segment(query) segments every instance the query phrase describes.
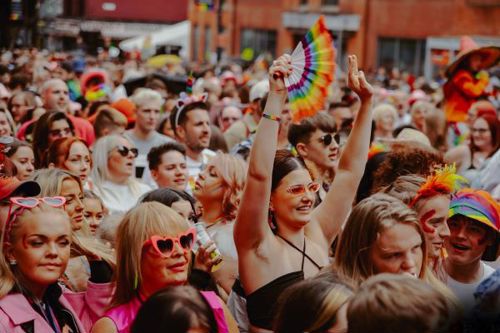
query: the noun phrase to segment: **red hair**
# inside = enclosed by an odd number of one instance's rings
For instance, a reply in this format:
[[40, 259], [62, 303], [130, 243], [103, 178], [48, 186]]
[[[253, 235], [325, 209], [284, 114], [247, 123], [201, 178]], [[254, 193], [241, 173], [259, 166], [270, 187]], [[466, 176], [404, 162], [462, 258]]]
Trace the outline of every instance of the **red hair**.
[[43, 165], [47, 167], [52, 163], [57, 167], [61, 167], [67, 159], [69, 155], [70, 150], [72, 146], [75, 142], [79, 142], [86, 146], [88, 150], [88, 146], [84, 141], [77, 137], [70, 137], [68, 138], [60, 138], [55, 140], [49, 147], [46, 153]]
[[[498, 150], [500, 146], [500, 122], [497, 117], [489, 112], [478, 112], [478, 116], [474, 122], [479, 119], [483, 119], [487, 122], [491, 135], [493, 150], [490, 156], [494, 154]], [[473, 141], [473, 137], [471, 135], [471, 140], [470, 144], [473, 151], [477, 151], [478, 150]]]

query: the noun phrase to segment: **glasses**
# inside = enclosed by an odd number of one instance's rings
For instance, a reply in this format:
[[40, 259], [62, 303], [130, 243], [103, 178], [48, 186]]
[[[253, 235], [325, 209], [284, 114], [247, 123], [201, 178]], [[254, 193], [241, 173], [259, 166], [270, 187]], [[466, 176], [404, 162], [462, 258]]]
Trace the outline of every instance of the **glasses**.
[[486, 133], [490, 130], [489, 129], [479, 128], [472, 128], [471, 131], [473, 133], [485, 134]]
[[66, 136], [72, 134], [72, 131], [70, 127], [66, 128], [50, 130], [50, 135], [59, 137]]
[[184, 250], [189, 251], [191, 250], [195, 241], [196, 237], [196, 228], [191, 228], [186, 232], [176, 237], [163, 237], [155, 235], [150, 237], [142, 246], [152, 245], [156, 252], [161, 256], [166, 257], [170, 257], [173, 251], [175, 243], [178, 243]]
[[[9, 199], [10, 203], [9, 209], [6, 221], [4, 239], [8, 242], [8, 237], [13, 223], [18, 215], [25, 209], [31, 209], [36, 207], [42, 203], [44, 203], [52, 207], [57, 208], [62, 207], [66, 203], [66, 199], [61, 196], [56, 196], [54, 197], [44, 197], [40, 198], [32, 197], [13, 197]], [[14, 205], [20, 206], [22, 208], [14, 213], [12, 209]]]
[[319, 138], [319, 142], [324, 143], [322, 144], [326, 147], [329, 146], [332, 142], [334, 139], [337, 145], [340, 141], [340, 135], [336, 133], [332, 135], [332, 134], [328, 133], [330, 134], [326, 134]]
[[319, 191], [321, 185], [320, 184], [315, 182], [312, 182], [306, 185], [302, 184], [296, 185], [291, 186], [286, 189], [287, 192], [295, 196], [302, 195], [306, 193], [307, 192], [315, 193]]
[[135, 159], [138, 155], [138, 149], [136, 148], [129, 148], [125, 146], [119, 146], [118, 145], [117, 150], [123, 157], [127, 157], [129, 154], [129, 152], [133, 152], [132, 153]]

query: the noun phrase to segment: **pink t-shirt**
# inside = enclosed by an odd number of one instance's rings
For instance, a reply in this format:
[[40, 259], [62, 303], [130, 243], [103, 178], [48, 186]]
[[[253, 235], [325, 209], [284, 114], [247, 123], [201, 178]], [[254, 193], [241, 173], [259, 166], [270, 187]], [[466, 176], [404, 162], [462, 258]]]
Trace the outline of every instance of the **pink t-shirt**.
[[[129, 333], [134, 320], [142, 304], [138, 297], [136, 297], [128, 303], [115, 307], [107, 311], [105, 315], [114, 322], [118, 333]], [[201, 294], [210, 306], [214, 314], [218, 328], [218, 333], [227, 333], [229, 332], [225, 317], [223, 308], [216, 294], [210, 291], [200, 291]]]

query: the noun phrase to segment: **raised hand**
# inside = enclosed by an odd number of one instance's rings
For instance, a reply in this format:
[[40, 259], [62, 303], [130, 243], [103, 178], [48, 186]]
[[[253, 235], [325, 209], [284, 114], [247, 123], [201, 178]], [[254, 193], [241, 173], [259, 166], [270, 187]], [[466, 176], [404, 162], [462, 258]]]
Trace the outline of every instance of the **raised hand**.
[[363, 71], [358, 71], [357, 57], [354, 55], [350, 55], [348, 58], [348, 65], [347, 86], [359, 96], [362, 102], [371, 99], [374, 90], [372, 86], [368, 83], [366, 79]]
[[270, 93], [271, 92], [282, 94], [286, 94], [287, 90], [283, 79], [289, 75], [292, 71], [291, 62], [291, 58], [289, 54], [285, 54], [275, 60], [269, 70]]

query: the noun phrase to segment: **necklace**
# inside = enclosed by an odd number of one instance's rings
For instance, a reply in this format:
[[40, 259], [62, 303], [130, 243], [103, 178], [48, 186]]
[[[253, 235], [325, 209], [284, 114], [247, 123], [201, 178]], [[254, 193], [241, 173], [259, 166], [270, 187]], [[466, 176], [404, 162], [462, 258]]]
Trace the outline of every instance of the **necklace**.
[[214, 223], [207, 225], [207, 223], [205, 223], [206, 227], [206, 229], [208, 229], [222, 222], [225, 222], [225, 218], [223, 217], [219, 217], [221, 218], [216, 219]]

